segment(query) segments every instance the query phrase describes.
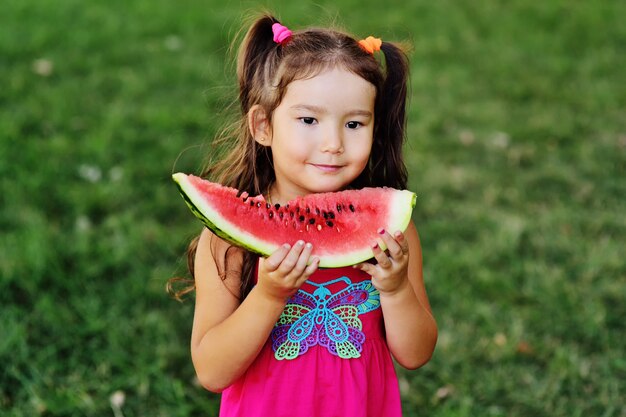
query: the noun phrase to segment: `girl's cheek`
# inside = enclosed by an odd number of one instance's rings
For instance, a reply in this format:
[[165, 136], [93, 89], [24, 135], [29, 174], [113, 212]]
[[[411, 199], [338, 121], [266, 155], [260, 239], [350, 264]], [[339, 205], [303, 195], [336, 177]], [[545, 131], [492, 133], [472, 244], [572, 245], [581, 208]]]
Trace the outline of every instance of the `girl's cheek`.
[[306, 158], [309, 154], [309, 147], [306, 140], [301, 137], [293, 137], [293, 139], [289, 140], [287, 144], [289, 154], [299, 159]]
[[371, 153], [372, 148], [370, 144], [370, 146], [364, 145], [366, 146], [360, 146], [358, 150], [357, 151], [359, 156], [358, 159], [360, 159], [365, 166], [369, 160]]

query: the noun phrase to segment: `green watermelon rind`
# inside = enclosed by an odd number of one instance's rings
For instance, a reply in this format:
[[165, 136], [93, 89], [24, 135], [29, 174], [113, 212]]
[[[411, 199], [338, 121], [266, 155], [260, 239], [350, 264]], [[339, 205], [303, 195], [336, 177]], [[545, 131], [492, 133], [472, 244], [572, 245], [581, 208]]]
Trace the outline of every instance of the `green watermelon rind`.
[[[241, 233], [241, 229], [229, 227], [229, 223], [225, 221], [220, 222], [221, 218], [210, 206], [198, 207], [194, 201], [195, 200], [199, 206], [204, 199], [197, 192], [194, 186], [190, 184], [186, 175], [181, 173], [173, 174], [173, 178], [185, 202], [194, 215], [207, 227], [215, 234], [221, 238], [235, 245], [243, 248], [251, 252], [266, 256], [270, 255], [273, 251], [277, 249], [279, 245], [273, 245], [266, 242], [260, 241], [250, 234], [245, 233]], [[212, 221], [202, 213], [215, 213], [216, 219]]]
[[[180, 193], [189, 208], [196, 217], [216, 235], [235, 245], [264, 256], [268, 256], [281, 246], [261, 240], [244, 230], [233, 226], [208, 205], [202, 204], [204, 199], [190, 181], [187, 175], [183, 173], [177, 173], [172, 176], [178, 187]], [[389, 205], [393, 208], [389, 216], [391, 221], [383, 227], [391, 232], [398, 230], [405, 231], [411, 220], [412, 210], [416, 203], [416, 194], [407, 190], [396, 190]], [[342, 267], [357, 264], [373, 257], [372, 249], [367, 246], [352, 252], [333, 255], [328, 254], [321, 257], [319, 267], [324, 268]], [[379, 240], [382, 250], [386, 249], [383, 241]]]

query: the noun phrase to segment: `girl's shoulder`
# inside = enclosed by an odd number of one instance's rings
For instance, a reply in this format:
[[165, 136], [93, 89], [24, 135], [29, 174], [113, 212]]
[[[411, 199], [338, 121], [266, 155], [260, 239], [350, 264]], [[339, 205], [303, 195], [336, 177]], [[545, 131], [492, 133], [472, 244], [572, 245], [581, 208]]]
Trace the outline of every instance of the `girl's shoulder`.
[[215, 234], [209, 229], [205, 227], [202, 231], [198, 243], [198, 250], [207, 251], [211, 251], [213, 248], [218, 249], [222, 252], [225, 252], [230, 244], [226, 241]]
[[238, 258], [243, 252], [243, 250], [233, 245], [227, 241], [213, 233], [210, 229], [204, 228], [199, 236], [198, 247], [196, 254], [197, 261], [199, 252], [202, 259], [208, 257], [217, 261], [225, 256], [230, 256], [231, 258], [233, 254], [239, 254]]
[[229, 289], [238, 291], [241, 280], [241, 275], [235, 272], [240, 272], [243, 260], [243, 250], [234, 246], [230, 243], [216, 235], [206, 227], [201, 233], [199, 239], [194, 262], [196, 285], [200, 284], [198, 281], [209, 279], [222, 281]]

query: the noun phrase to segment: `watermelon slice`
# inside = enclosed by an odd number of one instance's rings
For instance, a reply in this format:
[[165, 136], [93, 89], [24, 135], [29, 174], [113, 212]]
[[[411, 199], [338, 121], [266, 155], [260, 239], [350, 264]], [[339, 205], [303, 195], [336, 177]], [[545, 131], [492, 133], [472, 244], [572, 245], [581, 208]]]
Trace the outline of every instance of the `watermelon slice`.
[[388, 188], [368, 188], [329, 193], [312, 194], [292, 200], [283, 206], [269, 204], [262, 195], [252, 197], [233, 188], [223, 186], [192, 175], [176, 173], [173, 178], [191, 211], [209, 228], [216, 234], [234, 244], [265, 256], [269, 255], [284, 243], [293, 244], [298, 240], [313, 243], [313, 255], [320, 258], [320, 267], [337, 267], [351, 265], [373, 258], [371, 246], [376, 241], [378, 228], [383, 228], [388, 231], [405, 230], [409, 224], [416, 197], [411, 191]]

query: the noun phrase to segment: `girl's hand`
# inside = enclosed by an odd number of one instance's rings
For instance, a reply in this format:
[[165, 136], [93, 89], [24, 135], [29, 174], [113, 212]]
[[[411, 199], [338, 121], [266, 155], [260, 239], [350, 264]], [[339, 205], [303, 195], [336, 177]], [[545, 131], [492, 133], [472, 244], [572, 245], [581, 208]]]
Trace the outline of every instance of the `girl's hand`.
[[276, 299], [284, 302], [295, 293], [306, 280], [317, 270], [319, 262], [319, 258], [315, 257], [309, 262], [312, 251], [312, 244], [299, 241], [292, 247], [288, 244], [284, 244], [267, 258], [261, 258], [259, 264], [257, 287], [266, 295], [273, 299]]
[[386, 293], [390, 294], [398, 291], [406, 285], [410, 285], [408, 278], [409, 250], [409, 244], [403, 233], [399, 231], [395, 232], [393, 236], [386, 231], [382, 229], [379, 231], [382, 240], [387, 247], [387, 251], [383, 251], [378, 243], [372, 245], [372, 251], [378, 264], [363, 263], [353, 266], [371, 275], [373, 285], [382, 293]]

